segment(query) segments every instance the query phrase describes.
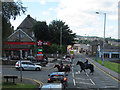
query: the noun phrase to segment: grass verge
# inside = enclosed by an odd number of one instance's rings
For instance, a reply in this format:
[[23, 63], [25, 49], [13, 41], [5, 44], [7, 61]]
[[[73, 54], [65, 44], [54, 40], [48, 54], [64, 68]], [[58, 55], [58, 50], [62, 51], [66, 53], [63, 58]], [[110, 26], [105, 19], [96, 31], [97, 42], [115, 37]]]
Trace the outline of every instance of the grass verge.
[[[120, 64], [118, 63], [111, 62], [107, 61], [104, 61], [104, 66], [120, 74]], [[94, 58], [94, 62], [95, 61], [102, 65], [102, 61], [101, 60], [97, 60], [97, 62]]]
[[29, 88], [29, 90], [33, 90], [38, 86], [33, 84], [28, 84], [18, 83], [14, 84], [10, 82], [6, 83], [2, 83], [2, 86], [3, 90], [9, 88], [19, 88], [20, 89], [21, 87], [22, 90], [26, 88]]

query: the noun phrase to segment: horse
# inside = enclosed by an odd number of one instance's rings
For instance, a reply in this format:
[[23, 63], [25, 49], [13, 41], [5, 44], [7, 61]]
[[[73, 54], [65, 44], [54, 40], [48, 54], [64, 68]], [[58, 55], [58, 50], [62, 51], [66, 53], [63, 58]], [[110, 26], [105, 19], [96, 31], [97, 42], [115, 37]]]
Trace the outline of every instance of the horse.
[[85, 73], [85, 69], [89, 69], [91, 71], [89, 72], [93, 74], [94, 72], [94, 66], [91, 64], [87, 64], [85, 68], [85, 66], [83, 62], [79, 61], [78, 61], [76, 65], [80, 65], [81, 69], [80, 73], [81, 72], [82, 72], [83, 69]]
[[67, 72], [67, 70], [65, 66], [64, 65], [64, 70], [62, 66], [62, 69], [61, 66], [57, 64], [53, 67], [58, 69], [58, 72], [62, 72], [63, 71]]

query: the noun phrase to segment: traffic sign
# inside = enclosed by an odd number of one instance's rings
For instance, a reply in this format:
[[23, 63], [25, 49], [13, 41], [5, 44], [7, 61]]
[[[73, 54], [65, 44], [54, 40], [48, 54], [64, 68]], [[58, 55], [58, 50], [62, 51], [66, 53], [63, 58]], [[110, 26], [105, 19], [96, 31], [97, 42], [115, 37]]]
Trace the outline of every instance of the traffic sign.
[[44, 43], [40, 40], [38, 40], [37, 43], [38, 46], [40, 46]]

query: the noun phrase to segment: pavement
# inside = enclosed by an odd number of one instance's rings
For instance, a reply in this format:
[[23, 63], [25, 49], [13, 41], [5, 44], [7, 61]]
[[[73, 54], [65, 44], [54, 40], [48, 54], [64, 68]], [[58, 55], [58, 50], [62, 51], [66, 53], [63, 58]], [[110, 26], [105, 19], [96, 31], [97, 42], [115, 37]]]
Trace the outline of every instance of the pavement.
[[89, 62], [92, 63], [99, 69], [111, 77], [115, 79], [119, 82], [120, 82], [120, 74], [116, 72], [115, 72], [112, 70], [107, 68], [100, 64], [96, 62], [91, 58], [87, 56], [84, 57], [88, 58]]

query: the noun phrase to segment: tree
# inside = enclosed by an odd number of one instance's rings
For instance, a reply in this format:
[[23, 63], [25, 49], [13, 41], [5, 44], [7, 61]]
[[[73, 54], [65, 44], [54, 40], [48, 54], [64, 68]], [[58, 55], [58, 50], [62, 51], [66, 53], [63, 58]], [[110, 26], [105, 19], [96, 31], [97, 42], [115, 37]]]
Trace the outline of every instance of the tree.
[[65, 25], [65, 22], [58, 20], [60, 21], [54, 20], [49, 24], [50, 38], [52, 40], [49, 40], [53, 43], [60, 44], [60, 33], [62, 29], [62, 44], [65, 45], [70, 45], [68, 44], [73, 45], [74, 41], [75, 41], [74, 38], [76, 37], [74, 32], [73, 34], [72, 31], [73, 30], [70, 30], [68, 25]]
[[5, 40], [6, 42], [8, 37], [12, 32], [12, 26], [10, 22], [10, 19], [14, 19], [14, 21], [19, 14], [19, 16], [24, 13], [25, 13], [26, 9], [27, 8], [22, 6], [22, 2], [2, 2], [2, 43], [3, 45], [2, 46], [3, 50], [5, 45], [4, 44]]
[[7, 40], [7, 38], [12, 32], [12, 27], [11, 29], [12, 25], [11, 27], [10, 19], [14, 19], [15, 20], [17, 16], [22, 14], [25, 13], [26, 9], [27, 8], [22, 6], [22, 2], [2, 2], [2, 36], [3, 42]]
[[22, 2], [2, 2], [2, 15], [8, 22], [10, 19], [14, 19], [14, 21], [19, 14], [20, 17], [20, 15], [25, 13], [26, 9], [27, 8], [22, 6]]
[[36, 36], [37, 40], [48, 41], [49, 41], [49, 34], [50, 34], [48, 30], [48, 26], [46, 22], [42, 22], [38, 21], [33, 27], [33, 30], [35, 34], [35, 38]]

